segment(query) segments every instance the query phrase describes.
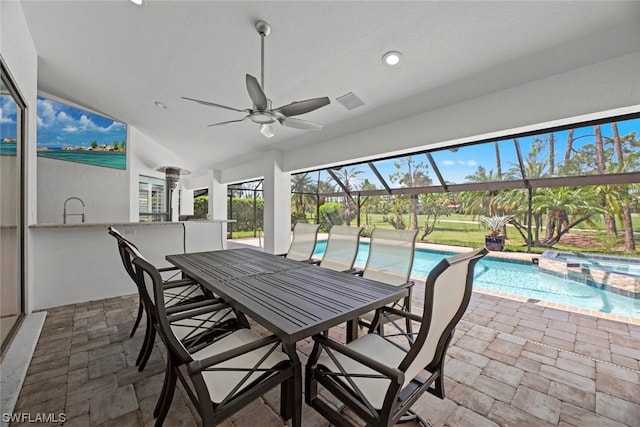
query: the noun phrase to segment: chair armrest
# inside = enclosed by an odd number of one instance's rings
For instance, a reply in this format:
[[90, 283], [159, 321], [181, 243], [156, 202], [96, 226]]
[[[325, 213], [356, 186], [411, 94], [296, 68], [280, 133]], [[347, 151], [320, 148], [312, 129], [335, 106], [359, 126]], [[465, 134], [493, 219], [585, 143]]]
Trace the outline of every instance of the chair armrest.
[[156, 269], [161, 273], [164, 272], [179, 270], [180, 268], [175, 266], [171, 266], [169, 267], [165, 267]]
[[280, 339], [274, 335], [260, 339], [240, 346], [224, 352], [202, 359], [192, 361], [188, 365], [188, 370], [190, 375], [198, 374], [209, 367], [213, 366], [242, 355], [257, 349], [271, 344], [280, 342]]
[[335, 351], [344, 355], [378, 372], [401, 385], [404, 380], [404, 373], [396, 368], [393, 368], [383, 364], [361, 353], [355, 351], [347, 346], [332, 340], [322, 335], [314, 335], [313, 340], [320, 344], [330, 348]]
[[223, 308], [229, 304], [220, 298], [214, 299], [208, 299], [191, 303], [175, 305], [166, 308], [167, 315], [172, 315], [178, 313], [205, 307], [214, 307], [221, 306], [218, 308]]
[[422, 317], [416, 314], [402, 310], [387, 306], [382, 307], [378, 310], [382, 313], [383, 312], [387, 312], [400, 317], [407, 318], [414, 321], [418, 322], [422, 322]]

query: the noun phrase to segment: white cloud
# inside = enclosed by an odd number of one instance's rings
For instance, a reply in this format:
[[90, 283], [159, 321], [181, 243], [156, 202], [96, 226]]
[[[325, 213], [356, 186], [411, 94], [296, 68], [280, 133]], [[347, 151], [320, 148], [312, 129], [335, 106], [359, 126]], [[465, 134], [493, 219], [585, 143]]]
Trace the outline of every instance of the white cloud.
[[68, 125], [62, 129], [63, 131], [71, 133], [79, 131], [78, 130], [78, 128], [76, 126]]
[[48, 127], [55, 123], [56, 117], [56, 113], [52, 104], [49, 100], [38, 99], [37, 104], [37, 122], [38, 127]]
[[16, 123], [16, 121], [11, 117], [6, 117], [6, 116], [4, 108], [0, 108], [0, 122], [1, 124], [10, 123]]
[[60, 111], [56, 116], [58, 121], [62, 123], [70, 123], [74, 121], [74, 119], [65, 112], [64, 111]]
[[460, 160], [456, 163], [463, 166], [465, 166], [472, 167], [477, 166], [477, 162], [473, 160]]
[[0, 123], [16, 123], [15, 117], [17, 112], [15, 103], [11, 97], [2, 95], [0, 98]]
[[441, 165], [450, 166], [455, 165], [455, 162], [451, 160], [445, 160], [439, 163], [443, 164]]

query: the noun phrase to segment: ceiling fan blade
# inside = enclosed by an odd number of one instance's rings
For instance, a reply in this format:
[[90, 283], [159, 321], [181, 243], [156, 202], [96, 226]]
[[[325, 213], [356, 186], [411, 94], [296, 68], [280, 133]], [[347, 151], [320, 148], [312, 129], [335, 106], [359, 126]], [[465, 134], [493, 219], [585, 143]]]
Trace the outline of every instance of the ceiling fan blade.
[[322, 97], [320, 98], [315, 98], [302, 101], [296, 101], [284, 106], [278, 108], [273, 111], [277, 112], [288, 117], [302, 114], [313, 111], [326, 105], [330, 104], [330, 99], [327, 97]]
[[268, 102], [265, 94], [259, 83], [256, 78], [246, 73], [246, 84], [248, 93], [256, 109], [261, 110], [266, 110], [268, 107]]
[[278, 121], [284, 126], [297, 129], [310, 130], [320, 130], [324, 127], [322, 125], [312, 122], [296, 118], [282, 117], [278, 117]]
[[209, 127], [221, 125], [227, 124], [234, 123], [242, 122], [248, 118], [250, 116], [245, 116], [243, 119], [227, 121], [216, 123], [208, 125], [206, 126]]
[[226, 109], [239, 112], [249, 112], [246, 110], [241, 110], [231, 107], [206, 101], [190, 98], [186, 97], [182, 97], [182, 100], [183, 99], [196, 102], [204, 105], [217, 107]]

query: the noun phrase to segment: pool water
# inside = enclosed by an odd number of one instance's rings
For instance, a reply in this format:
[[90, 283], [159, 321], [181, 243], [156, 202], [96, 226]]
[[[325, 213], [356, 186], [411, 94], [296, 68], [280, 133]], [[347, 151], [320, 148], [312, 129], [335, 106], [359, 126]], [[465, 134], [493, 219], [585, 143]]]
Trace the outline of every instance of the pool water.
[[[533, 265], [494, 259], [484, 257], [475, 267], [474, 282], [474, 287], [540, 300], [546, 301], [608, 313], [640, 318], [640, 300], [623, 296], [584, 284], [539, 272], [538, 267]], [[416, 249], [413, 267], [412, 275], [426, 278], [432, 268], [443, 258], [455, 254], [450, 253]], [[367, 243], [360, 243], [356, 264], [364, 266], [366, 262], [369, 247]], [[326, 241], [319, 241], [314, 252], [314, 258], [321, 258], [326, 246]]]

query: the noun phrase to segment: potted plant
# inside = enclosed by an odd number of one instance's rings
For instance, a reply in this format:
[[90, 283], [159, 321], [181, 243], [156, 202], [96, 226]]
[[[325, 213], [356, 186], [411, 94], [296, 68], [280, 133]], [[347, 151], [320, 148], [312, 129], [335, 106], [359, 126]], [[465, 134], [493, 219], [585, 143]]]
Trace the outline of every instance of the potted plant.
[[489, 230], [490, 234], [485, 236], [485, 245], [488, 250], [495, 251], [502, 251], [504, 246], [504, 236], [501, 234], [503, 227], [509, 223], [513, 217], [513, 215], [501, 216], [495, 215], [490, 217], [480, 216], [480, 222], [484, 224]]

